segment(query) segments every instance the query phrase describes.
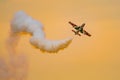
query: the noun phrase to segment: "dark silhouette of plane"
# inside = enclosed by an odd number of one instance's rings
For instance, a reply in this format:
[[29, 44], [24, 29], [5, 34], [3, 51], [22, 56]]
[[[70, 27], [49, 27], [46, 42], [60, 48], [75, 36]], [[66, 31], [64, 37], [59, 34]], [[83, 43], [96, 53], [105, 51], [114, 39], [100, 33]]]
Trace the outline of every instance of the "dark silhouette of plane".
[[[81, 26], [77, 26], [77, 25], [69, 21], [69, 24], [71, 24], [75, 30], [72, 30], [75, 33], [75, 35], [78, 35], [81, 36], [81, 34], [80, 33], [84, 34], [85, 35], [89, 36], [90, 38], [91, 34], [89, 33], [83, 29], [85, 25], [85, 23], [82, 24]], [[75, 31], [75, 30], [77, 30]], [[79, 33], [79, 32], [81, 32]]]

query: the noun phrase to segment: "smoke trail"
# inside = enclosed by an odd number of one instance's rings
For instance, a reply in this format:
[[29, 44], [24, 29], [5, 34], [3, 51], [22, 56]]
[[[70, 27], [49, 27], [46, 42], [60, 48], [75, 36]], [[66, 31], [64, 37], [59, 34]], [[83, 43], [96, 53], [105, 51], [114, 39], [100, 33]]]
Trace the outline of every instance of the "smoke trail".
[[11, 56], [8, 63], [4, 60], [6, 59], [0, 58], [0, 80], [26, 80], [27, 79], [28, 69], [28, 63], [26, 59], [27, 59], [25, 55], [21, 54], [23, 55], [15, 56]]
[[46, 39], [45, 34], [43, 30], [43, 27], [41, 23], [36, 20], [35, 20], [31, 17], [26, 14], [25, 12], [21, 11], [20, 11], [15, 14], [11, 23], [11, 34], [14, 35], [9, 38], [13, 37], [12, 38], [12, 40], [10, 38], [10, 41], [12, 41], [11, 43], [13, 43], [12, 45], [15, 46], [17, 45], [13, 45], [18, 43], [14, 43], [13, 42], [13, 41], [17, 42], [18, 42], [19, 38], [18, 39], [18, 34], [22, 32], [28, 33], [32, 35], [32, 37], [30, 39], [30, 43], [37, 48], [38, 48], [42, 51], [45, 52], [43, 51], [48, 52], [54, 52], [52, 53], [57, 52], [60, 50], [65, 48], [69, 45], [72, 40], [72, 38], [68, 38], [61, 40], [55, 41]]
[[11, 65], [10, 69], [12, 73], [11, 79], [12, 78], [16, 80], [26, 80], [27, 79], [28, 69], [28, 64], [27, 57], [24, 55], [22, 54], [18, 56], [12, 56], [10, 62], [11, 60], [10, 65], [11, 63], [10, 67]]
[[0, 58], [0, 80], [9, 80], [11, 75], [11, 73], [8, 66], [3, 58]]
[[62, 49], [63, 49], [69, 45], [72, 40], [72, 38], [67, 38], [63, 40], [54, 41], [46, 39], [45, 34], [43, 31], [43, 27], [41, 23], [36, 20], [32, 19], [32, 18], [22, 11], [20, 11], [15, 14], [11, 23], [10, 34], [6, 43], [6, 45], [9, 55], [8, 53], [9, 57], [9, 61], [7, 62], [4, 60], [6, 59], [0, 58], [0, 80], [25, 80], [27, 79], [28, 69], [28, 65], [27, 56], [24, 54], [18, 54], [18, 51], [17, 53], [16, 48], [20, 38], [20, 33], [23, 32], [31, 34], [32, 36], [30, 40], [30, 43], [37, 48], [38, 48], [42, 51], [49, 52], [57, 52]]
[[[0, 71], [1, 71], [0, 73], [1, 77], [0, 75], [0, 80], [26, 80], [27, 79], [28, 69], [28, 65], [27, 56], [24, 54], [18, 53], [16, 50], [17, 45], [20, 38], [20, 36], [18, 35], [21, 35], [16, 33], [15, 35], [11, 30], [10, 33], [10, 34], [8, 39], [6, 43], [6, 47], [8, 51], [9, 55], [8, 53], [9, 57], [9, 60], [8, 65], [3, 58], [2, 60], [1, 58], [0, 62], [1, 62], [0, 67]], [[3, 68], [5, 69], [2, 69]]]

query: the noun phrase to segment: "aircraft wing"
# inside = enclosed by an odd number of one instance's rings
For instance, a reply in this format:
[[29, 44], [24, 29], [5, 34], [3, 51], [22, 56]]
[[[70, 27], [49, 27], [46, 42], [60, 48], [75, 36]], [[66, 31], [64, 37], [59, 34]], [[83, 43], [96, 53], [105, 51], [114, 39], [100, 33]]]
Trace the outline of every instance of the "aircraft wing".
[[91, 34], [84, 30], [83, 33], [86, 35], [90, 37], [91, 35]]
[[77, 26], [77, 25], [69, 21], [69, 25], [70, 23], [73, 27]]

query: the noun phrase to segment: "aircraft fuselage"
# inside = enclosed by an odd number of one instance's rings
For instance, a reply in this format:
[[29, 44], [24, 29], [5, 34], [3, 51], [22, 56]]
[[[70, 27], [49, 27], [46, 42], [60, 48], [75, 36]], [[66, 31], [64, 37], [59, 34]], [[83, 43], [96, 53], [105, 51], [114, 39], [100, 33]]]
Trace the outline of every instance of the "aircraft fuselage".
[[85, 23], [84, 23], [80, 26], [75, 26], [75, 29], [80, 32], [83, 33], [83, 29], [85, 25]]
[[76, 26], [75, 29], [80, 32], [83, 33], [83, 27], [79, 26], [80, 27]]

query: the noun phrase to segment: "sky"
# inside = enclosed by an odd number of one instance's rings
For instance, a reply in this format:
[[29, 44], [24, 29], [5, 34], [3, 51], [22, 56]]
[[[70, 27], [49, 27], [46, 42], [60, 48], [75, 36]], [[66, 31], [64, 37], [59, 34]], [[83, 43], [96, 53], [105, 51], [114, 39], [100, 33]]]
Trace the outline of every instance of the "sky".
[[[120, 34], [120, 25], [119, 20], [120, 22], [120, 15], [119, 17], [120, 11], [120, 1], [118, 0], [49, 0], [51, 1], [45, 0], [0, 0], [0, 11], [1, 9], [0, 16], [0, 57], [4, 58], [4, 59], [8, 64], [9, 62], [9, 58], [5, 43], [7, 38], [8, 38], [10, 29], [10, 22], [15, 12], [22, 10], [24, 11], [35, 19], [38, 20], [43, 23], [45, 32], [48, 39], [54, 39], [52, 40], [62, 39], [68, 37], [74, 37], [74, 38], [71, 44], [65, 49], [54, 54], [44, 53], [39, 50], [32, 47], [29, 42], [30, 35], [23, 35], [20, 40], [19, 45], [18, 43], [17, 49], [19, 53], [17, 54], [23, 53], [27, 56], [29, 65], [28, 70], [27, 80], [120, 80], [120, 75], [119, 77], [120, 71]], [[93, 35], [89, 37], [82, 35], [81, 37], [77, 36], [74, 35], [71, 30], [73, 29], [71, 25], [68, 24], [68, 20], [69, 21], [76, 23], [77, 25], [81, 25], [82, 23], [86, 23], [85, 29], [90, 33]]]

